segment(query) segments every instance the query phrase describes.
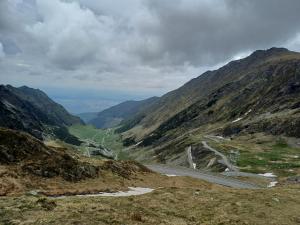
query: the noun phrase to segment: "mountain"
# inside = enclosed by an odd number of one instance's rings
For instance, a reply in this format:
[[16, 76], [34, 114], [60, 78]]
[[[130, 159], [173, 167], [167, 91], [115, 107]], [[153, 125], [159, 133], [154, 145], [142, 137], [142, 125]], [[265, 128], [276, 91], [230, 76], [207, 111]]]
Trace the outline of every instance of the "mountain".
[[141, 180], [141, 176], [147, 180], [145, 176], [149, 175], [147, 178], [153, 175], [151, 171], [144, 166], [132, 161], [93, 160], [89, 160], [71, 149], [64, 147], [60, 147], [46, 146], [44, 143], [27, 133], [0, 127], [0, 196], [11, 195], [18, 195], [27, 193], [36, 195], [40, 194], [51, 195], [59, 195], [63, 194], [68, 195], [95, 193], [103, 192], [103, 190], [110, 190], [107, 188], [124, 188], [124, 180], [128, 180], [133, 186], [133, 183]]
[[118, 125], [123, 121], [145, 109], [149, 105], [156, 101], [159, 97], [154, 97], [139, 101], [127, 101], [117, 105], [109, 108], [99, 113], [98, 113], [97, 117], [89, 121], [88, 123], [93, 125], [98, 128], [106, 128], [113, 127]]
[[266, 50], [260, 50], [256, 51], [246, 58], [231, 62], [217, 70], [209, 71], [190, 81], [180, 88], [164, 95], [147, 108], [147, 112], [142, 111], [127, 120], [131, 125], [122, 130], [123, 136], [135, 143], [142, 140], [144, 145], [152, 145], [157, 146], [191, 131], [207, 126], [215, 127], [213, 132], [227, 136], [244, 132], [265, 132], [277, 135], [283, 134], [289, 136], [299, 137], [300, 117], [299, 111], [300, 103], [300, 54], [283, 48], [273, 48]]
[[38, 89], [35, 89], [24, 86], [17, 88], [8, 85], [7, 88], [12, 92], [13, 92], [22, 99], [31, 103], [33, 106], [42, 111], [46, 114], [49, 119], [57, 124], [62, 124], [67, 126], [75, 124], [83, 124], [79, 117], [71, 115], [63, 106], [55, 102], [46, 95], [45, 93]]
[[24, 174], [30, 174], [42, 177], [50, 178], [59, 176], [68, 181], [78, 181], [87, 178], [95, 178], [98, 174], [98, 170], [97, 168], [86, 163], [80, 162], [72, 157], [66, 152], [61, 149], [59, 150], [47, 146], [37, 139], [28, 134], [22, 132], [4, 128], [0, 128], [0, 138], [1, 142], [0, 149], [0, 165], [11, 165], [16, 164], [21, 166], [21, 169]]
[[81, 113], [76, 115], [81, 118], [85, 123], [90, 123], [88, 122], [95, 118], [97, 117], [98, 113], [99, 112], [87, 112], [85, 113]]
[[0, 85], [0, 126], [27, 132], [40, 139], [42, 139], [48, 136], [53, 136], [64, 140], [67, 142], [77, 144], [81, 143], [75, 137], [69, 134], [66, 127], [75, 124], [83, 124], [80, 118], [72, 115], [66, 111], [63, 107], [52, 100], [44, 93], [37, 89], [33, 89], [25, 86], [18, 88], [13, 87], [9, 85]]

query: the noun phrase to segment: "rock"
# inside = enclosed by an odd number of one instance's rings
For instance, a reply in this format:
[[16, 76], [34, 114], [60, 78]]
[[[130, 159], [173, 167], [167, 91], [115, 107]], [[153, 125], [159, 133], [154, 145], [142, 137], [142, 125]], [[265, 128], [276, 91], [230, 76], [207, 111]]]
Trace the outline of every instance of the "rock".
[[52, 178], [58, 176], [62, 177], [68, 181], [78, 181], [87, 178], [95, 178], [98, 176], [99, 168], [88, 163], [79, 161], [70, 156], [65, 149], [61, 148], [59, 149], [45, 146], [42, 142], [28, 134], [4, 128], [0, 128], [0, 164], [10, 165], [14, 164], [20, 166], [21, 170], [26, 174], [31, 174], [47, 178]]
[[300, 176], [295, 176], [287, 178], [287, 182], [289, 183], [296, 184], [300, 184]]
[[38, 191], [36, 190], [32, 190], [28, 192], [27, 195], [36, 196], [38, 195]]
[[55, 210], [54, 209], [55, 207], [56, 209], [57, 205], [55, 201], [44, 198], [41, 199], [37, 200], [36, 203], [46, 210], [49, 211]]

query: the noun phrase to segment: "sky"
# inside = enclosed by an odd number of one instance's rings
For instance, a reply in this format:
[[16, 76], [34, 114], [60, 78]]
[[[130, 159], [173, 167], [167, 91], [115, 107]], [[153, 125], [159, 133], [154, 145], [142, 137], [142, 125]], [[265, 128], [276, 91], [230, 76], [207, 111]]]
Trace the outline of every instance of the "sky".
[[98, 111], [129, 99], [140, 100], [154, 95], [159, 96], [182, 85], [191, 79], [198, 76], [207, 70], [215, 69], [232, 60], [247, 56], [254, 50], [275, 47], [285, 47], [294, 51], [300, 51], [300, 0], [294, 0], [103, 0], [0, 0], [0, 83], [18, 86], [25, 85], [43, 90], [56, 101], [62, 104], [70, 111], [74, 113]]

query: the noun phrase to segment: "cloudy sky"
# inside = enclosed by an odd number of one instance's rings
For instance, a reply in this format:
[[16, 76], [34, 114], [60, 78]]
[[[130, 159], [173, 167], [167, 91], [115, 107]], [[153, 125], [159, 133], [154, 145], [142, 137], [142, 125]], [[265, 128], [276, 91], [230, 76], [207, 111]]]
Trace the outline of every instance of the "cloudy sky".
[[139, 99], [161, 94], [178, 87], [208, 69], [214, 69], [233, 59], [242, 57], [257, 49], [265, 49], [273, 46], [284, 47], [300, 52], [300, 0], [294, 0], [102, 0], [0, 0], [0, 83], [18, 86], [25, 85], [42, 89], [73, 112], [96, 111], [128, 99]]

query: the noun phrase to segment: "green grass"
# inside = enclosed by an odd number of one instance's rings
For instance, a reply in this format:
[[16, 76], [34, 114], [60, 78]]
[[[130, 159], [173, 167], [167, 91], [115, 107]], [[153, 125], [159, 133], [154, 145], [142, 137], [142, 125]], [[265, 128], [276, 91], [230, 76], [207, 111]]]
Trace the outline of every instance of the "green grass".
[[289, 146], [285, 139], [276, 137], [267, 139], [267, 141], [261, 141], [260, 139], [256, 139], [254, 143], [250, 141], [239, 140], [221, 143], [218, 143], [211, 141], [208, 143], [214, 148], [218, 149], [228, 156], [229, 156], [231, 150], [238, 151], [239, 155], [236, 162], [237, 166], [240, 167], [241, 171], [248, 172], [257, 173], [272, 172], [279, 176], [285, 177], [293, 175], [299, 170], [300, 166], [300, 149]]
[[116, 133], [115, 133], [113, 129], [98, 129], [90, 125], [74, 125], [70, 127], [69, 128], [69, 132], [73, 135], [84, 141], [85, 140], [89, 140], [93, 141], [102, 146], [115, 152], [116, 153], [121, 152], [121, 151], [123, 147], [120, 135]]
[[272, 145], [270, 149], [263, 152], [253, 152], [249, 151], [245, 152], [241, 152], [241, 154], [237, 164], [240, 167], [249, 167], [245, 170], [252, 172], [263, 171], [269, 170], [274, 172], [280, 175], [284, 175], [289, 174], [287, 170], [298, 168], [300, 167], [300, 160], [290, 157], [295, 155], [300, 156], [300, 150], [297, 148], [293, 148], [288, 145], [283, 139], [279, 139], [274, 145]]

